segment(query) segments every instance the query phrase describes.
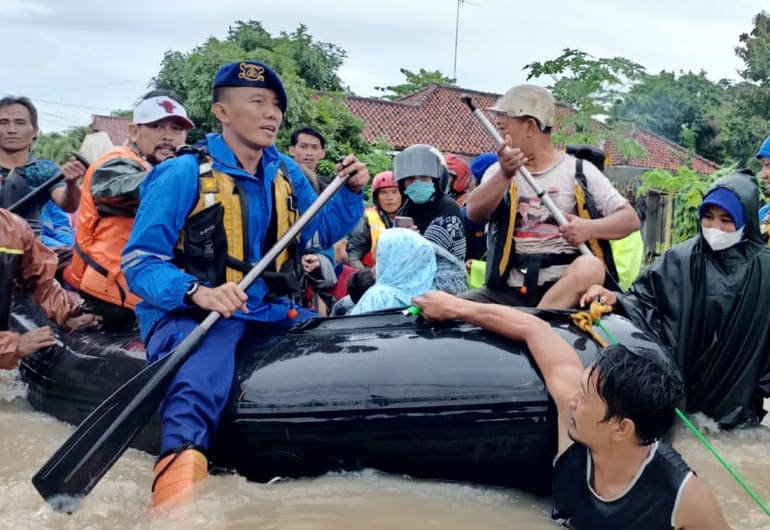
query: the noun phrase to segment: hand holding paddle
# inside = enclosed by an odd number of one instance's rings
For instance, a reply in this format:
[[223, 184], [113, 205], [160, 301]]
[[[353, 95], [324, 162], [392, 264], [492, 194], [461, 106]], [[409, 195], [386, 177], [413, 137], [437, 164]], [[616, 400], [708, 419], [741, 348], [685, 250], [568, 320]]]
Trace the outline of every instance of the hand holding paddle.
[[[33, 477], [32, 481], [37, 490], [55, 509], [71, 513], [78, 508], [80, 502], [93, 488], [124, 452], [134, 437], [155, 413], [177, 371], [195, 351], [208, 332], [222, 316], [213, 310], [168, 356], [148, 366], [109, 397], [87, 417], [69, 438]], [[351, 172], [337, 177], [320, 195], [289, 229], [246, 275], [237, 286], [244, 292], [273, 262], [278, 255], [293, 241], [334, 194], [345, 184]]]
[[[563, 226], [569, 224], [561, 211], [557, 207], [550, 197], [535, 180], [525, 166], [520, 166], [519, 172], [544, 205], [554, 218], [559, 226]], [[464, 94], [460, 99], [468, 106], [474, 115], [499, 145], [505, 144], [505, 141], [497, 130], [483, 113], [475, 104], [470, 95]], [[586, 255], [592, 255], [587, 246], [583, 243], [578, 246], [580, 253]], [[507, 150], [512, 148], [507, 145], [501, 149]]]

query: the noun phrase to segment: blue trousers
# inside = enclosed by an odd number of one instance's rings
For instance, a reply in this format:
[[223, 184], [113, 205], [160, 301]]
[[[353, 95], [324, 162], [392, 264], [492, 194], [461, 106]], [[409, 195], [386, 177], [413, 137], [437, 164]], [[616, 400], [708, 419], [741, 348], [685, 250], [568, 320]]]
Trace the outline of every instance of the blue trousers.
[[[189, 443], [209, 450], [218, 427], [220, 417], [229, 397], [235, 370], [235, 354], [237, 345], [246, 333], [280, 333], [294, 325], [316, 315], [303, 308], [297, 308], [299, 315], [295, 318], [268, 324], [231, 318], [219, 320], [204, 339], [199, 347], [187, 360], [174, 377], [159, 410], [162, 421], [162, 441], [161, 452], [165, 453]], [[186, 316], [170, 314], [158, 322], [147, 344], [147, 359], [150, 364], [166, 356], [197, 326], [198, 322]]]

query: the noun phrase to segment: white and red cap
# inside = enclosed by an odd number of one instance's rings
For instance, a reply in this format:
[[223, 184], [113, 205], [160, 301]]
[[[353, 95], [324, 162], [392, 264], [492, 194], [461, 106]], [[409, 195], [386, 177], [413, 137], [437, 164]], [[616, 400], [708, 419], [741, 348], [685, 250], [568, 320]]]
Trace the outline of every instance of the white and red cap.
[[161, 120], [169, 118], [174, 118], [187, 129], [193, 128], [194, 124], [189, 118], [183, 106], [167, 96], [157, 96], [142, 100], [134, 109], [133, 114], [133, 122], [140, 125], [152, 123]]

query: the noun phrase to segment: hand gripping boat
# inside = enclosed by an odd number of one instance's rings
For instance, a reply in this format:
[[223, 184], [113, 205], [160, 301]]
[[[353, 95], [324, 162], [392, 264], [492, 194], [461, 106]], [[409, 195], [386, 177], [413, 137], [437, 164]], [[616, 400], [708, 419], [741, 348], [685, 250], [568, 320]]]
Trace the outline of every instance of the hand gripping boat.
[[[247, 337], [239, 348], [234, 384], [210, 458], [215, 466], [234, 470], [251, 479], [265, 481], [277, 476], [298, 477], [367, 467], [415, 477], [452, 480], [525, 488], [534, 492], [548, 492], [555, 445], [555, 409], [525, 345], [462, 323], [434, 324], [394, 311], [351, 317], [311, 320], [286, 334], [272, 337]], [[76, 425], [107, 396], [146, 366], [139, 335], [90, 332], [61, 335], [61, 344], [24, 358], [19, 369], [28, 386], [28, 399], [36, 409]], [[587, 365], [600, 350], [594, 339], [573, 325], [568, 312], [537, 312], [574, 348]], [[660, 349], [624, 318], [612, 315], [603, 319], [604, 326], [621, 343]], [[12, 328], [20, 331], [49, 323], [35, 305], [20, 296], [12, 313]], [[157, 455], [160, 437], [160, 421], [155, 417], [134, 440], [133, 446]]]

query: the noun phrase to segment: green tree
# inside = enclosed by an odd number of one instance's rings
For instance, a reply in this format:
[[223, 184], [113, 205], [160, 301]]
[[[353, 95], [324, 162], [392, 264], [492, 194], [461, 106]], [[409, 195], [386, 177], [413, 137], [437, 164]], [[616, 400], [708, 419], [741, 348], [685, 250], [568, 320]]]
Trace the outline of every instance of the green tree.
[[548, 87], [558, 102], [569, 106], [570, 111], [556, 117], [562, 126], [554, 134], [554, 142], [561, 145], [569, 143], [580, 143], [595, 144], [604, 139], [613, 139], [624, 156], [636, 157], [643, 156], [644, 152], [641, 146], [620, 134], [627, 126], [620, 122], [602, 125], [597, 118], [610, 116], [611, 107], [620, 97], [628, 85], [638, 80], [644, 72], [644, 67], [623, 57], [603, 58], [596, 58], [583, 51], [566, 48], [559, 57], [541, 62], [537, 61], [524, 66], [528, 80], [549, 77], [553, 82]]
[[725, 155], [719, 139], [720, 128], [717, 119], [720, 108], [728, 98], [726, 82], [714, 83], [707, 78], [704, 70], [698, 73], [688, 72], [677, 75], [673, 72], [662, 71], [656, 75], [642, 74], [639, 81], [630, 88], [612, 107], [611, 112], [613, 119], [638, 124], [670, 140], [693, 148], [694, 152], [711, 160], [722, 162]]
[[36, 157], [43, 159], [52, 160], [58, 164], [62, 164], [68, 160], [74, 151], [78, 150], [86, 134], [89, 132], [87, 127], [73, 127], [61, 133], [56, 132], [52, 133], [40, 133], [37, 138], [33, 147], [33, 152]]
[[722, 132], [720, 138], [726, 153], [726, 158], [742, 166], [748, 165], [754, 169], [758, 169], [754, 156], [761, 142], [770, 134], [770, 88], [763, 88], [747, 82], [741, 82], [732, 86], [728, 92], [728, 99], [719, 112], [718, 118]]
[[753, 19], [754, 27], [750, 33], [745, 33], [739, 36], [740, 45], [735, 48], [735, 53], [744, 63], [744, 68], [739, 72], [744, 80], [731, 86], [727, 103], [722, 107], [720, 117], [724, 132], [722, 140], [730, 157], [741, 165], [748, 165], [757, 169], [754, 155], [758, 147], [770, 131], [770, 16], [765, 12], [760, 12]]
[[390, 100], [395, 100], [410, 94], [433, 83], [449, 86], [456, 86], [456, 80], [445, 76], [438, 70], [430, 71], [420, 68], [419, 72], [414, 72], [405, 68], [401, 68], [400, 71], [406, 78], [406, 82], [401, 84], [384, 87], [375, 87], [375, 90], [382, 92], [390, 92], [390, 94], [385, 94], [383, 97]]
[[757, 83], [762, 86], [770, 86], [770, 15], [763, 10], [753, 18], [754, 27], [750, 33], [744, 33], [739, 36], [740, 44], [734, 48], [736, 55], [745, 63], [745, 68], [739, 72], [742, 78]]
[[[212, 37], [190, 52], [168, 51], [163, 58], [160, 71], [154, 80], [155, 87], [174, 90], [182, 99], [189, 114], [197, 126], [197, 133], [187, 138], [193, 142], [206, 132], [219, 130], [219, 124], [211, 112], [211, 83], [216, 70], [224, 63], [253, 59], [259, 60], [271, 66], [281, 76], [289, 102], [277, 140], [278, 147], [284, 150], [288, 148], [291, 132], [296, 128], [310, 126], [317, 128], [327, 138], [327, 150], [330, 159], [349, 152], [363, 154], [373, 149], [359, 136], [365, 124], [353, 115], [342, 102], [343, 86], [337, 72], [345, 57], [345, 51], [333, 44], [314, 41], [303, 24], [291, 33], [283, 32], [275, 37], [265, 30], [260, 21], [235, 21], [224, 40]], [[330, 163], [324, 166], [328, 172]]]
[[725, 167], [705, 177], [697, 173], [689, 167], [683, 166], [675, 173], [662, 169], [654, 169], [646, 172], [642, 175], [641, 184], [637, 191], [637, 197], [641, 197], [652, 191], [674, 197], [674, 208], [672, 226], [672, 244], [677, 244], [695, 236], [698, 232], [700, 222], [698, 210], [704, 196], [711, 184], [723, 176], [730, 174], [736, 170], [735, 166]]

